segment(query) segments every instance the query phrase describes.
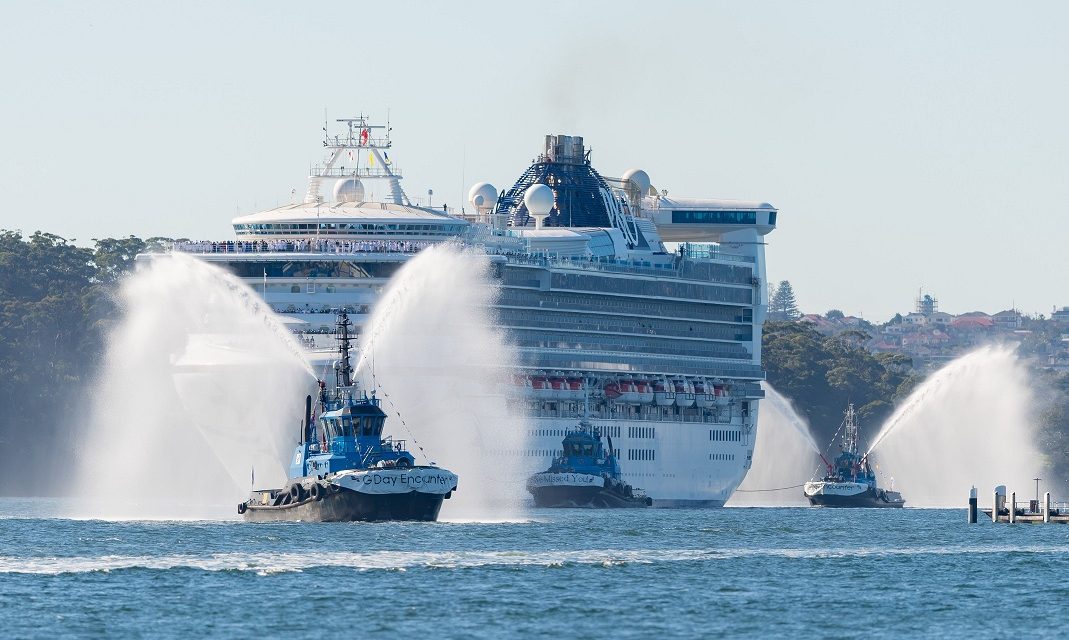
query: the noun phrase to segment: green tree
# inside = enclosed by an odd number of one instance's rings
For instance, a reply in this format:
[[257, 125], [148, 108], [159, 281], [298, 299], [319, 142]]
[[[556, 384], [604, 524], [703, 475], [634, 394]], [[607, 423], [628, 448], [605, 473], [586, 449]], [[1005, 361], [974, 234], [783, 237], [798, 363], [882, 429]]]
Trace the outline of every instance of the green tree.
[[782, 321], [787, 320], [791, 321], [796, 320], [801, 317], [797, 304], [792, 286], [787, 280], [783, 280], [777, 286], [771, 296], [769, 303], [769, 320]]
[[918, 380], [913, 372], [910, 359], [900, 354], [873, 354], [864, 347], [871, 337], [863, 331], [851, 330], [826, 338], [808, 323], [784, 322], [770, 322], [765, 325], [763, 336], [763, 358], [768, 382], [791, 400], [809, 422], [818, 441], [828, 442], [838, 427], [847, 404], [854, 403], [864, 423], [876, 425], [890, 415], [895, 403], [909, 393]]
[[20, 232], [0, 230], [0, 408], [0, 450], [12, 453], [0, 467], [0, 494], [42, 494], [60, 488], [47, 485], [50, 480], [61, 482], [68, 478], [62, 473], [41, 473], [56, 470], [56, 462], [67, 464], [76, 456], [82, 426], [88, 418], [91, 382], [103, 358], [106, 332], [118, 315], [112, 295], [116, 282], [133, 268], [134, 255], [154, 245], [134, 237], [97, 240], [95, 249], [80, 247], [59, 236], [39, 231], [26, 238]]
[[844, 319], [845, 315], [841, 310], [837, 309], [832, 309], [827, 311], [824, 315], [825, 318], [831, 320], [840, 319]]

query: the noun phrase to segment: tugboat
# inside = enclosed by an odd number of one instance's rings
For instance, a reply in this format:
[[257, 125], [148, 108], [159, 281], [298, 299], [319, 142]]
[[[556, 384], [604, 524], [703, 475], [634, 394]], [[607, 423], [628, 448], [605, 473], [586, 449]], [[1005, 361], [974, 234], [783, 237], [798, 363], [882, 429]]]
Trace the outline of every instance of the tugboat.
[[806, 481], [803, 491], [812, 506], [835, 507], [901, 508], [905, 503], [900, 493], [892, 490], [886, 490], [878, 487], [875, 474], [870, 467], [866, 455], [859, 455], [858, 450], [859, 429], [853, 404], [848, 404], [843, 424], [842, 452], [832, 464], [822, 457], [829, 472], [822, 480]]
[[307, 395], [300, 439], [289, 467], [287, 486], [277, 489], [254, 489], [247, 501], [238, 505], [238, 511], [246, 521], [261, 522], [285, 521], [327, 522], [399, 520], [436, 521], [444, 499], [448, 499], [457, 488], [458, 477], [447, 470], [433, 466], [417, 466], [404, 441], [382, 436], [386, 416], [374, 394], [359, 393], [353, 382], [349, 354], [351, 321], [343, 311], [337, 321], [340, 358], [336, 366], [336, 389], [329, 393], [323, 381], [319, 381], [318, 420], [314, 416], [312, 397]]
[[613, 451], [611, 438], [608, 438], [608, 453], [603, 446], [601, 430], [591, 425], [585, 416], [579, 423], [577, 428], [568, 432], [562, 441], [563, 455], [554, 459], [549, 469], [532, 475], [526, 483], [527, 489], [533, 496], [536, 507], [551, 507], [634, 508], [651, 506], [653, 502], [644, 491], [622, 481], [619, 463]]

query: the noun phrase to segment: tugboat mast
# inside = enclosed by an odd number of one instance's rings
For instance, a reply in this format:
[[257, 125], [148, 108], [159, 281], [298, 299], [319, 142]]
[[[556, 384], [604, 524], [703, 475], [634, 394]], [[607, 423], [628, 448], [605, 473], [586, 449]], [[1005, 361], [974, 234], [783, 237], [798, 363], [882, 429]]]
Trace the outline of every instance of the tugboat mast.
[[845, 414], [843, 444], [843, 448], [844, 452], [856, 456], [858, 451], [858, 425], [856, 420], [856, 416], [853, 404], [850, 403]]
[[340, 358], [336, 370], [336, 384], [338, 389], [347, 388], [352, 386], [352, 376], [353, 370], [350, 360], [350, 351], [351, 341], [349, 330], [352, 324], [346, 313], [343, 310], [339, 315], [336, 322]]

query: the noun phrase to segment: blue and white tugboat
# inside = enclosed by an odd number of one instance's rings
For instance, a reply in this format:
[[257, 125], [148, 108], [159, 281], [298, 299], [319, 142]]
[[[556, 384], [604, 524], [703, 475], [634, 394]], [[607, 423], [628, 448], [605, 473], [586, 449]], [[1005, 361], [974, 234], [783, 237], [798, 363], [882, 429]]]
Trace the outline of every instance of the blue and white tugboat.
[[457, 489], [458, 477], [447, 470], [433, 466], [417, 466], [404, 441], [382, 436], [386, 417], [374, 395], [359, 394], [352, 380], [352, 369], [349, 357], [351, 320], [343, 313], [337, 318], [340, 358], [336, 366], [337, 386], [331, 393], [320, 380], [319, 418], [315, 421], [311, 396], [307, 397], [301, 438], [289, 467], [287, 485], [279, 489], [253, 489], [249, 499], [238, 506], [238, 512], [248, 521], [260, 522], [279, 521], [331, 522], [401, 520], [436, 521], [443, 502]]
[[610, 437], [607, 451], [603, 445], [601, 431], [595, 427], [584, 417], [576, 428], [565, 435], [562, 443], [563, 455], [554, 459], [549, 469], [532, 475], [527, 482], [527, 489], [533, 496], [536, 507], [565, 507], [630, 508], [652, 506], [652, 501], [643, 490], [634, 488], [622, 480], [618, 459], [613, 451]]
[[876, 476], [869, 464], [866, 455], [859, 455], [858, 448], [859, 429], [853, 405], [849, 404], [847, 409], [843, 424], [842, 452], [836, 459], [834, 465], [825, 461], [829, 472], [823, 479], [809, 481], [804, 484], [804, 494], [812, 506], [831, 507], [901, 508], [905, 503], [900, 493], [892, 490], [886, 490], [877, 486]]

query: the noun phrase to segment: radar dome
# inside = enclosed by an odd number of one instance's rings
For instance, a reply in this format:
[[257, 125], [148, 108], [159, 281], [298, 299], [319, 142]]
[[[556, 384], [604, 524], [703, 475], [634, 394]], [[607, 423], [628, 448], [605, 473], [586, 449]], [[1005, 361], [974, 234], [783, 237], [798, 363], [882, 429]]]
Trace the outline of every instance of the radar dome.
[[544, 217], [548, 216], [554, 205], [554, 193], [551, 187], [544, 184], [535, 184], [528, 188], [524, 195], [524, 202], [530, 215], [536, 217]]
[[333, 189], [333, 196], [335, 201], [340, 202], [363, 202], [365, 195], [364, 188], [360, 180], [354, 177], [339, 180], [335, 185]]
[[638, 192], [640, 196], [648, 195], [651, 184], [650, 178], [646, 172], [640, 169], [630, 169], [624, 173], [622, 178], [625, 183], [631, 183]]
[[469, 202], [478, 210], [492, 208], [497, 201], [498, 193], [494, 186], [486, 182], [481, 182], [472, 186], [468, 195]]

